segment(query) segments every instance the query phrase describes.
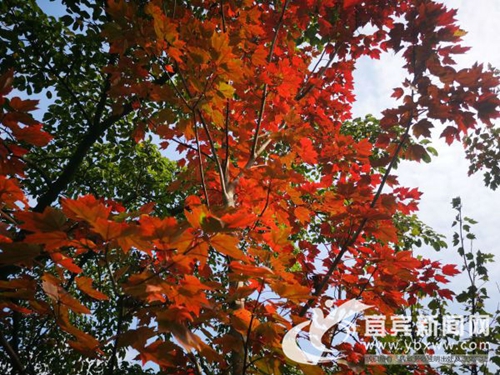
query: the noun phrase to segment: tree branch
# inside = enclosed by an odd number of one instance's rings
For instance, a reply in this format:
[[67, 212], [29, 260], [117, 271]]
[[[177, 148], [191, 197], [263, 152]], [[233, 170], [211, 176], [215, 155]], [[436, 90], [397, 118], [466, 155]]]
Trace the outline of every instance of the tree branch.
[[255, 319], [255, 314], [264, 286], [265, 281], [266, 280], [262, 279], [259, 292], [255, 302], [254, 308], [252, 309], [252, 313], [247, 331], [246, 338], [244, 346], [243, 372], [243, 374], [241, 375], [245, 375], [248, 367], [249, 367], [249, 363], [247, 366], [248, 359], [249, 345], [251, 332], [253, 323]]
[[223, 0], [220, 0], [220, 9], [222, 21], [222, 29], [225, 34], [227, 30], [226, 25], [226, 21], [223, 6]]
[[[194, 147], [186, 143], [174, 138], [171, 138], [171, 142], [172, 141], [188, 149], [198, 152], [197, 148]], [[210, 155], [202, 151], [201, 150], [201, 154], [205, 156], [207, 158], [211, 160], [215, 160]]]
[[232, 201], [231, 197], [228, 196], [228, 192], [226, 184], [226, 180], [223, 169], [218, 156], [217, 151], [215, 147], [215, 142], [214, 142], [207, 124], [204, 119], [201, 111], [197, 110], [198, 114], [200, 118], [200, 121], [204, 129], [208, 139], [211, 149], [218, 171], [219, 171], [221, 187], [226, 204], [231, 205]]
[[229, 182], [229, 161], [230, 157], [229, 144], [229, 120], [230, 106], [230, 102], [228, 98], [226, 105], [225, 127], [225, 148], [224, 171], [224, 176], [226, 184], [226, 186]]
[[10, 358], [11, 359], [11, 363], [16, 372], [22, 375], [23, 375], [27, 374], [26, 370], [21, 362], [19, 357], [1, 331], [0, 332], [0, 345], [3, 346], [3, 347]]
[[49, 186], [53, 183], [52, 182], [50, 178], [46, 172], [40, 167], [37, 164], [37, 163], [29, 159], [28, 157], [24, 156], [14, 156], [16, 157], [23, 161], [29, 166], [39, 173], [39, 174], [48, 186]]
[[194, 354], [195, 353], [190, 352], [189, 354], [188, 352], [188, 357], [194, 365], [195, 366], [196, 374], [199, 375], [203, 375], [203, 370], [199, 360], [198, 360]]
[[[104, 86], [100, 101], [97, 105], [93, 121], [89, 121], [89, 128], [86, 134], [73, 153], [60, 176], [51, 184], [46, 192], [39, 198], [36, 206], [33, 210], [36, 212], [43, 212], [44, 209], [57, 199], [59, 195], [68, 185], [73, 179], [78, 169], [87, 153], [95, 142], [115, 123], [129, 114], [134, 111], [134, 109], [131, 101], [123, 105], [122, 113], [116, 114], [112, 114], [104, 120], [101, 119], [105, 106], [106, 97], [107, 97], [106, 91], [109, 87], [110, 83], [110, 78], [109, 74], [107, 82]], [[165, 84], [169, 78], [165, 75], [153, 80], [153, 84], [161, 85]], [[111, 57], [111, 62], [114, 60]]]
[[[204, 119], [201, 110], [197, 109], [196, 108], [204, 93], [200, 97], [194, 106], [190, 106], [187, 102], [182, 96], [180, 92], [173, 83], [172, 79], [169, 77], [171, 82], [174, 86], [174, 88], [177, 93], [183, 100], [185, 104], [193, 113], [197, 112], [204, 130], [207, 136], [213, 156], [215, 162], [219, 173], [221, 186], [223, 193], [224, 200], [226, 201], [226, 204], [230, 204], [231, 200], [228, 194], [227, 186], [226, 182], [226, 178], [216, 150], [214, 142], [207, 124]], [[187, 83], [179, 68], [175, 62], [175, 66], [185, 90], [190, 100], [194, 98], [193, 97], [189, 90]], [[205, 91], [209, 84], [205, 85]], [[208, 203], [208, 196], [209, 195], [205, 194], [207, 199]], [[198, 137], [197, 144], [200, 141]], [[195, 123], [195, 125], [195, 131], [197, 128]], [[199, 149], [199, 143], [197, 148]], [[206, 193], [206, 187], [205, 190]]]
[[117, 304], [118, 313], [117, 328], [114, 345], [113, 346], [111, 355], [106, 373], [106, 375], [113, 375], [115, 366], [116, 366], [118, 361], [117, 356], [119, 341], [120, 337], [122, 333], [122, 328], [124, 320], [123, 297], [125, 297], [121, 294], [119, 294]]
[[41, 212], [58, 198], [59, 194], [66, 188], [73, 179], [80, 165], [90, 149], [97, 140], [116, 122], [132, 112], [133, 108], [131, 103], [127, 103], [123, 108], [122, 113], [109, 116], [109, 117], [102, 122], [97, 124], [92, 124], [89, 128], [87, 133], [79, 144], [58, 178], [51, 184], [46, 192], [38, 199], [37, 204], [33, 210], [36, 212]]
[[199, 163], [199, 169], [201, 181], [202, 186], [207, 204], [207, 207], [210, 207], [209, 198], [207, 190], [204, 172], [203, 163], [201, 155], [201, 151], [199, 139], [198, 128], [196, 120], [196, 115], [193, 111], [193, 125], [195, 133], [195, 137], [197, 148], [198, 157]]
[[[318, 284], [312, 295], [316, 297], [322, 294], [330, 278], [340, 262], [343, 256], [347, 251], [356, 241], [363, 230], [369, 219], [364, 218], [359, 225], [355, 233], [346, 240], [332, 263], [328, 269], [325, 275]], [[377, 191], [369, 207], [374, 208], [389, 177], [393, 167], [397, 160], [399, 153], [406, 142], [408, 138], [413, 118], [414, 111], [413, 108], [410, 112], [405, 131], [392, 157], [389, 165], [384, 175]], [[313, 303], [316, 298], [310, 298], [302, 308], [299, 313], [299, 316], [304, 316]]]
[[[186, 107], [190, 110], [192, 110], [192, 108], [186, 100], [175, 83], [173, 82], [172, 78], [168, 72], [166, 73], [171, 84], [178, 97], [182, 100]], [[187, 93], [190, 98], [190, 94], [188, 90]], [[178, 67], [175, 68], [178, 70]], [[180, 76], [180, 73], [179, 74]]]
[[[299, 90], [299, 91], [295, 97], [295, 101], [299, 101], [307, 95], [315, 86], [314, 84], [308, 84], [313, 75], [321, 60], [321, 57], [320, 59], [306, 79], [305, 84], [304, 82], [305, 87], [303, 90]], [[329, 68], [333, 61], [336, 55], [336, 52], [339, 46], [335, 46], [338, 47], [332, 51], [329, 56], [329, 59], [326, 65], [321, 68], [317, 74], [317, 76], [322, 76], [326, 70], [327, 69]], [[322, 57], [324, 55], [325, 51], [322, 53]]]
[[[105, 82], [101, 91], [101, 95], [94, 114], [93, 122], [94, 126], [98, 126], [104, 111], [106, 104], [106, 100], [108, 97], [108, 92], [111, 86], [111, 74], [106, 74]], [[112, 54], [109, 59], [108, 65], [114, 65], [116, 61], [116, 57]]]
[[[76, 95], [73, 89], [69, 85], [64, 78], [59, 75], [59, 73], [46, 58], [44, 52], [43, 54], [36, 40], [36, 39], [30, 37], [30, 35], [26, 34], [26, 38], [29, 42], [40, 58], [45, 65], [49, 73], [53, 74], [56, 78], [66, 90], [70, 96], [73, 100], [74, 104], [79, 108], [82, 114], [89, 124], [91, 123], [91, 119], [89, 115]], [[20, 27], [19, 23], [16, 24]]]
[[[257, 124], [255, 133], [250, 154], [250, 159], [256, 159], [256, 151], [258, 144], [259, 139], [259, 135], [264, 113], [267, 94], [268, 85], [264, 83], [263, 91]], [[289, 3], [289, 0], [287, 0], [283, 6], [283, 7], [278, 24], [276, 27], [275, 33], [272, 40], [268, 57], [267, 62], [270, 63], [272, 59], [274, 53], [274, 49], [276, 44], [279, 31], [282, 26], [285, 12]]]

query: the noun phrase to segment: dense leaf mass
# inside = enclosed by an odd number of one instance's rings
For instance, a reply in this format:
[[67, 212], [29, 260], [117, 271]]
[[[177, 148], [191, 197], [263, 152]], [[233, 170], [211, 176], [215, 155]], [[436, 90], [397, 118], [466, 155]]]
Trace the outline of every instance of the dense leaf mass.
[[[2, 348], [0, 369], [23, 373], [84, 374], [147, 373], [130, 359], [156, 363], [164, 374], [258, 374], [386, 373], [384, 366], [362, 366], [363, 345], [343, 343], [336, 348], [346, 359], [327, 366], [301, 366], [284, 356], [280, 343], [285, 332], [334, 295], [337, 303], [357, 297], [377, 314], [392, 314], [426, 296], [453, 297], [443, 284], [457, 272], [454, 266], [414, 257], [411, 249], [424, 243], [438, 250], [445, 246], [441, 238], [414, 217], [421, 193], [415, 188], [400, 186], [393, 171], [400, 160], [428, 161], [435, 153], [428, 140], [435, 131], [449, 143], [466, 140], [474, 171], [486, 166], [491, 186], [498, 186], [498, 159], [494, 155], [493, 120], [499, 116], [498, 78], [494, 71], [477, 64], [458, 71], [453, 57], [468, 50], [460, 44], [464, 32], [455, 24], [455, 12], [432, 0], [379, 0], [191, 1], [61, 0], [64, 16], [49, 16], [32, 0], [5, 0], [0, 5], [0, 109], [0, 248], [0, 336]], [[360, 56], [378, 57], [386, 51], [403, 55], [407, 77], [393, 92], [399, 106], [385, 110], [382, 118], [351, 119], [353, 71]], [[50, 102], [39, 122], [31, 115], [38, 102], [17, 97], [13, 87], [34, 98], [44, 93]], [[181, 159], [175, 164], [163, 156], [175, 148]], [[433, 369], [416, 365], [408, 373], [429, 374]]]

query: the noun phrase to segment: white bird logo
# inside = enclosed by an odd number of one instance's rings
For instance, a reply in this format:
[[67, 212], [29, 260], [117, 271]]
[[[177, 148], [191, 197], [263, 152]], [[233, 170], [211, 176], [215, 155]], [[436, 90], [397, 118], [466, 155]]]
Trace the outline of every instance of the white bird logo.
[[[331, 310], [329, 314], [325, 317], [322, 310], [318, 308], [313, 309], [314, 315], [313, 319], [301, 323], [291, 329], [284, 337], [282, 344], [283, 350], [286, 356], [296, 362], [304, 364], [314, 364], [331, 362], [339, 358], [330, 356], [323, 356], [324, 353], [335, 353], [323, 345], [322, 340], [323, 335], [331, 328], [335, 325], [340, 323], [348, 318], [365, 310], [373, 306], [364, 304], [356, 300], [349, 300], [335, 309]], [[306, 352], [299, 347], [297, 341], [297, 337], [303, 328], [307, 327], [310, 323], [309, 338], [310, 342], [315, 349], [321, 351], [321, 355], [315, 355]], [[333, 307], [333, 300], [329, 300], [324, 304], [329, 308]]]

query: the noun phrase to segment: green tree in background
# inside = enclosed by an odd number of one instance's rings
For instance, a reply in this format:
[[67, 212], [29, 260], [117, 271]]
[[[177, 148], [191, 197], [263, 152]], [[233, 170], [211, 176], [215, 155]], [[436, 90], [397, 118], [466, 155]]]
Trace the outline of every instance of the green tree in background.
[[[494, 120], [499, 117], [498, 72], [477, 65], [459, 70], [453, 59], [468, 50], [460, 44], [464, 33], [455, 22], [455, 12], [432, 0], [295, 0], [273, 1], [231, 0], [70, 0], [52, 1], [6, 0], [0, 1], [0, 312], [0, 373], [67, 375], [162, 374], [178, 375], [405, 374], [429, 375], [456, 371], [417, 364], [397, 367], [364, 365], [367, 337], [336, 345], [337, 326], [322, 337], [343, 359], [319, 366], [304, 365], [286, 355], [281, 344], [286, 331], [307, 320], [313, 308], [323, 309], [355, 298], [372, 307], [369, 314], [417, 313], [426, 309], [443, 315], [455, 292], [445, 287], [457, 267], [415, 254], [419, 248], [439, 251], [446, 246], [445, 239], [416, 216], [421, 192], [398, 183], [397, 171], [403, 162], [429, 162], [437, 153], [430, 140], [435, 131], [449, 143], [463, 142], [473, 171], [485, 170], [487, 186], [495, 188], [499, 181]], [[382, 52], [401, 53], [407, 77], [393, 93], [397, 106], [384, 111], [380, 120], [372, 116], [352, 120], [354, 71], [361, 56], [378, 59]], [[461, 244], [468, 228], [459, 211], [458, 245], [472, 287], [457, 297], [472, 313], [481, 311], [486, 294], [476, 282], [487, 275], [488, 254], [467, 252]], [[40, 96], [47, 102], [33, 120], [32, 113]], [[174, 146], [178, 163], [165, 157]], [[488, 369], [471, 367], [472, 375]], [[139, 365], [154, 362], [152, 370]], [[496, 327], [489, 341], [498, 339]]]
[[[156, 202], [145, 210], [161, 217], [180, 214], [185, 193], [182, 188], [172, 189], [170, 185], [180, 170], [175, 163], [163, 156], [159, 147], [149, 139], [138, 143], [132, 138], [141, 114], [133, 113], [132, 104], [117, 112], [121, 104], [108, 96], [111, 82], [102, 69], [116, 58], [106, 50], [101, 33], [105, 18], [103, 1], [64, 1], [65, 17], [56, 18], [45, 13], [57, 4], [46, 1], [41, 9], [36, 1], [9, 1], [0, 2], [0, 72], [5, 74], [8, 69], [16, 70], [15, 87], [29, 96], [46, 96], [49, 105], [37, 114], [48, 132], [56, 136], [52, 142], [44, 148], [32, 147], [29, 154], [20, 156], [18, 162], [27, 165], [22, 180], [29, 196], [36, 204], [36, 210], [41, 212], [59, 196], [75, 197], [89, 193], [98, 198], [113, 199], [130, 211], [138, 210], [147, 203]], [[20, 356], [28, 371], [41, 374], [104, 374], [109, 365], [107, 361], [89, 359], [70, 349], [64, 341], [64, 337], [48, 319], [40, 319], [34, 316], [24, 318], [15, 312], [7, 325], [1, 323], [0, 328]], [[111, 302], [104, 302], [96, 306], [95, 315], [90, 319], [81, 319], [74, 322], [80, 328], [89, 331], [102, 340], [114, 335], [119, 318], [122, 331], [130, 327], [133, 321], [131, 316], [123, 316], [122, 311], [128, 302], [124, 300], [122, 308]], [[105, 260], [96, 261], [94, 253], [89, 253], [78, 262], [93, 280], [97, 280], [100, 290], [112, 293], [111, 279], [103, 271]], [[141, 257], [137, 252], [128, 256], [112, 255], [114, 269], [122, 268], [123, 279], [141, 267]], [[114, 374], [141, 374], [146, 371], [136, 365], [120, 360]], [[8, 370], [6, 353], [0, 352], [0, 372], [4, 373]], [[8, 279], [13, 268], [3, 267], [0, 271], [3, 280]], [[109, 355], [115, 349], [110, 341], [105, 348]], [[67, 284], [68, 291], [74, 289], [74, 280]], [[119, 356], [123, 359], [124, 349], [119, 348]]]

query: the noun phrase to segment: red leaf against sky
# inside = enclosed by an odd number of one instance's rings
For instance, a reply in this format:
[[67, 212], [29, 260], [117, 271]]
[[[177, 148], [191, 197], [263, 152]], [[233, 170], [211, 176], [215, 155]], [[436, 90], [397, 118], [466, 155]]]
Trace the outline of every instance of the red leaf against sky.
[[95, 299], [100, 300], [108, 300], [109, 298], [108, 296], [98, 291], [91, 286], [93, 282], [92, 278], [81, 276], [74, 279], [79, 289], [86, 294]]

